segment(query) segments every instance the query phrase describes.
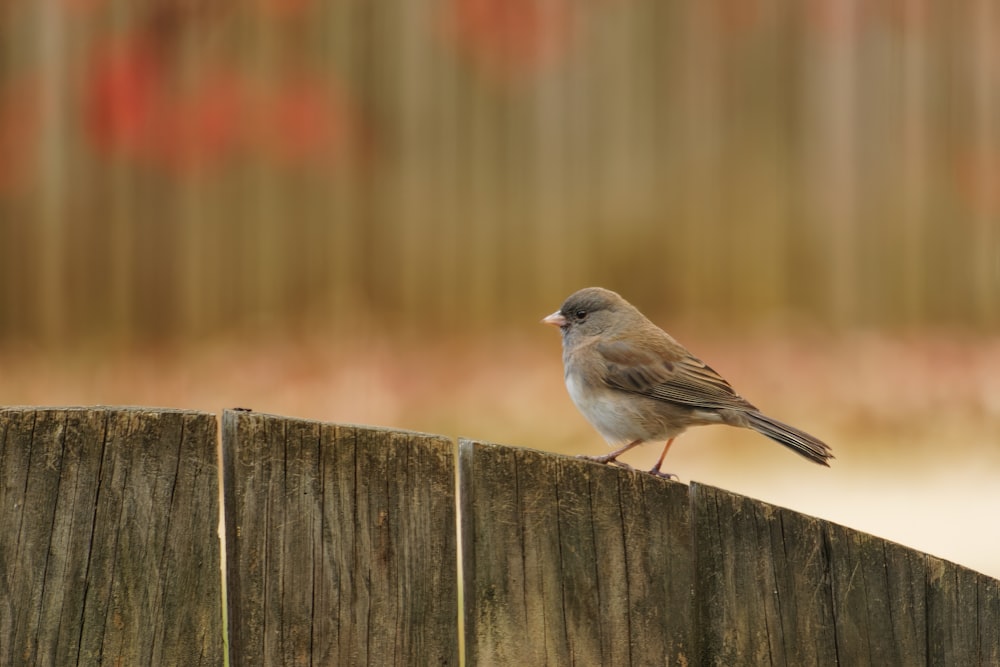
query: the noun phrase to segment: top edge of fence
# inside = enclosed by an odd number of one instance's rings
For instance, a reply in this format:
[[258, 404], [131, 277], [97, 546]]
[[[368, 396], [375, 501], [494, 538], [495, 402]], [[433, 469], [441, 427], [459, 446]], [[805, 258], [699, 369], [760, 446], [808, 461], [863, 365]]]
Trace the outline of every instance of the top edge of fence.
[[374, 425], [350, 422], [344, 422], [277, 414], [239, 407], [241, 408], [227, 408], [223, 410], [221, 415], [223, 422], [243, 416], [268, 419], [273, 420], [290, 421], [321, 426], [345, 428], [374, 433], [394, 434], [410, 437], [444, 440], [455, 442], [456, 438], [441, 434], [420, 431], [398, 427]]
[[23, 412], [67, 412], [72, 413], [105, 412], [111, 413], [130, 412], [148, 414], [179, 414], [188, 415], [217, 416], [213, 412], [195, 409], [134, 405], [109, 405], [99, 404], [95, 405], [0, 405], [0, 413]]

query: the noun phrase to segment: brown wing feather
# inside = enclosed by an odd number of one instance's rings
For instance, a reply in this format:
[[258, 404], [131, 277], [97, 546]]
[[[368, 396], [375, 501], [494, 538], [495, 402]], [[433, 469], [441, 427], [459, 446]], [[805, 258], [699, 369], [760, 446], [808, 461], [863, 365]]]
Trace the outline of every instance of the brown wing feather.
[[729, 383], [711, 368], [676, 345], [677, 349], [654, 350], [620, 340], [598, 343], [595, 348], [603, 357], [606, 369], [605, 380], [609, 386], [657, 399], [689, 406], [700, 409], [730, 409], [755, 410], [754, 406], [738, 395]]

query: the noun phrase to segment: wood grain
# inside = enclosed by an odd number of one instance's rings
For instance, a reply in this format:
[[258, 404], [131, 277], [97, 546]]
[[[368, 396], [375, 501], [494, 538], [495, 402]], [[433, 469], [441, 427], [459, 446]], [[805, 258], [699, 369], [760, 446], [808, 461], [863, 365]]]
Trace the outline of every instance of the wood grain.
[[627, 472], [575, 459], [460, 440], [461, 504], [467, 657], [472, 665], [508, 665], [689, 664], [691, 657], [692, 552], [685, 486], [633, 472]]
[[696, 590], [700, 665], [766, 664], [777, 665], [815, 665], [836, 664], [837, 656], [832, 629], [832, 614], [829, 581], [825, 575], [827, 564], [820, 521], [708, 486], [692, 483], [691, 488], [692, 514], [694, 518], [697, 571]]
[[998, 664], [996, 646], [999, 635], [996, 612], [996, 581], [988, 581], [981, 575], [964, 567], [927, 555], [927, 631], [929, 639], [928, 665], [951, 665], [964, 664], [985, 666]]
[[883, 539], [830, 523], [825, 526], [829, 553], [834, 615], [834, 630], [841, 659], [858, 665], [884, 665], [927, 664], [928, 637], [925, 580], [925, 560], [923, 555]]
[[215, 417], [201, 413], [133, 408], [25, 409], [0, 409], [0, 599], [0, 664], [119, 664], [222, 665], [222, 625]]
[[228, 410], [223, 417], [223, 431], [231, 656], [233, 665], [306, 664], [368, 665], [455, 665], [458, 661], [458, 595], [453, 442], [437, 436], [320, 423]]

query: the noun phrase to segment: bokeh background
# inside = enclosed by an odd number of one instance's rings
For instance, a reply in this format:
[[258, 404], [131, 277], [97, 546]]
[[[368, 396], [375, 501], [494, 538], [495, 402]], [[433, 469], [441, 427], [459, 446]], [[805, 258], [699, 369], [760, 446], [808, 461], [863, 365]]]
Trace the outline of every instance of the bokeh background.
[[[0, 0], [0, 404], [141, 404], [211, 410], [240, 406], [292, 416], [409, 428], [567, 453], [602, 453], [606, 446], [574, 410], [563, 388], [558, 334], [537, 322], [577, 288], [598, 283], [619, 291], [719, 371], [760, 408], [828, 440], [839, 457], [827, 471], [752, 433], [719, 427], [694, 430], [673, 446], [667, 470], [859, 528], [1000, 576], [1000, 172], [1000, 8], [990, 0], [947, 3], [928, 0], [358, 0]], [[651, 465], [657, 446], [627, 457], [635, 465]]]

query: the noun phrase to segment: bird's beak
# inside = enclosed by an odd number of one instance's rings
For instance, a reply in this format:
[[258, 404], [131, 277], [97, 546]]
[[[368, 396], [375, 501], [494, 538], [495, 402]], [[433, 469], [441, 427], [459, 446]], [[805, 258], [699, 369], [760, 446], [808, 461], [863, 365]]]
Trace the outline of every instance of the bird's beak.
[[557, 311], [546, 317], [541, 320], [542, 323], [547, 324], [558, 327], [562, 327], [566, 325], [567, 321], [565, 317], [558, 311]]

